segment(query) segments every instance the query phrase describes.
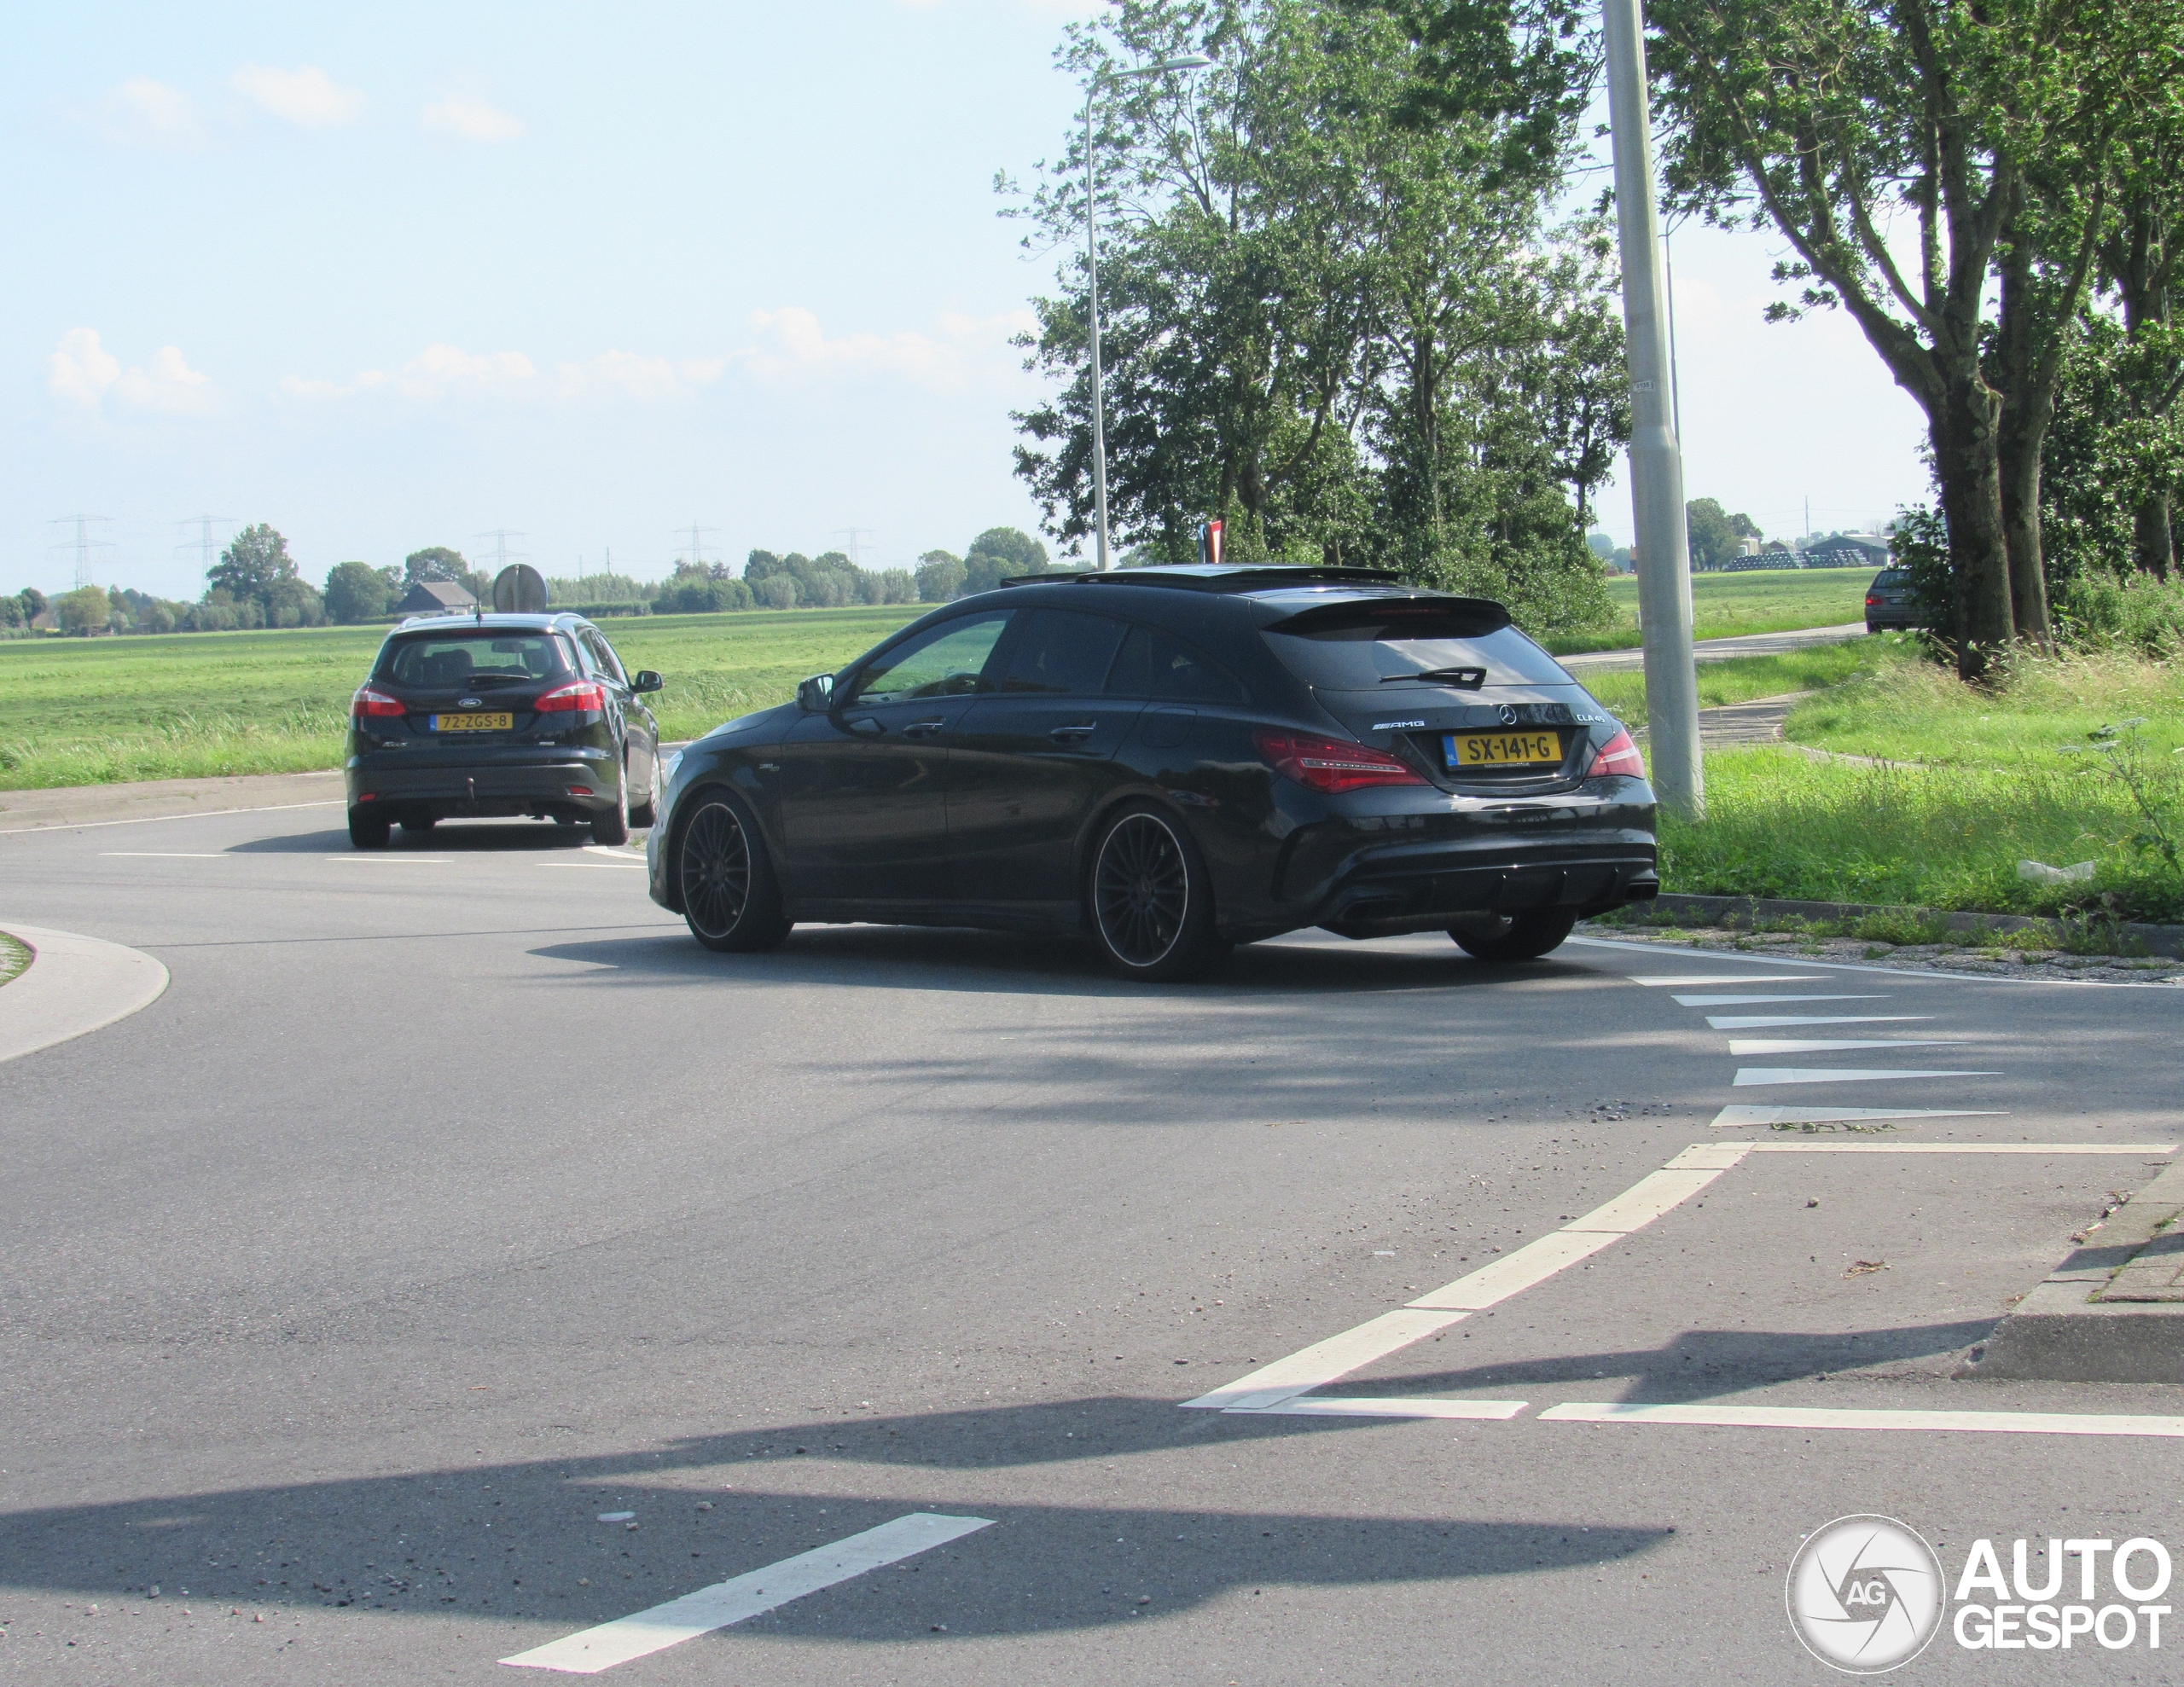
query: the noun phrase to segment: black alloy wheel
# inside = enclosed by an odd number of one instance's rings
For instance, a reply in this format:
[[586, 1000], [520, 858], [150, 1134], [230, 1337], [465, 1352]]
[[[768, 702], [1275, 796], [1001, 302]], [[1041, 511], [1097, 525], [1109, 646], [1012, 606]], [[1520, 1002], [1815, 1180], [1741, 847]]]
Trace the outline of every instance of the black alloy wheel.
[[628, 791], [628, 770], [625, 760], [618, 783], [615, 809], [607, 815], [594, 815], [590, 822], [593, 841], [602, 845], [623, 845], [630, 840], [630, 816]]
[[1449, 935], [1468, 954], [1484, 961], [1507, 962], [1538, 959], [1562, 944], [1573, 930], [1577, 918], [1575, 910], [1542, 909], [1507, 916], [1490, 925], [1453, 928]]
[[367, 814], [356, 809], [351, 809], [348, 816], [349, 834], [353, 847], [364, 849], [377, 849], [387, 848], [391, 838], [392, 826], [386, 819]]
[[720, 792], [710, 791], [694, 795], [691, 816], [682, 826], [673, 863], [687, 923], [694, 936], [705, 947], [720, 952], [754, 952], [775, 948], [787, 936], [792, 924], [780, 913], [778, 895], [762, 842], [735, 804]]
[[1206, 872], [1181, 825], [1149, 805], [1134, 805], [1112, 820], [1095, 850], [1089, 896], [1094, 928], [1112, 965], [1125, 976], [1157, 983], [1199, 977], [1225, 959], [1230, 948], [1214, 931]]

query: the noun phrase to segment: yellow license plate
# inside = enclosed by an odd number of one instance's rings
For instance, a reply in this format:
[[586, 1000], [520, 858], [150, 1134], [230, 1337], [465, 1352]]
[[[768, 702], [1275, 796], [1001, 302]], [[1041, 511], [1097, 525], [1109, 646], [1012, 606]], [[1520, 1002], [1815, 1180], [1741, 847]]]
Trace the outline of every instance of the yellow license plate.
[[431, 717], [431, 730], [437, 732], [505, 731], [512, 729], [513, 717], [509, 712], [468, 713], [436, 715]]
[[1444, 740], [1445, 761], [1451, 770], [1510, 766], [1559, 766], [1564, 758], [1559, 734], [1552, 732], [1532, 733], [1464, 733], [1449, 734]]

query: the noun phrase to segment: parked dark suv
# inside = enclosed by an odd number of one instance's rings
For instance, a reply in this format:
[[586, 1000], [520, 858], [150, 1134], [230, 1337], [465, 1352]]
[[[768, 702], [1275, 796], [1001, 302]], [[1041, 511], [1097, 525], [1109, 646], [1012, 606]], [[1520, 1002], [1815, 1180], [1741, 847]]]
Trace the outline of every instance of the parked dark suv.
[[384, 848], [394, 825], [421, 833], [447, 817], [526, 815], [590, 825], [596, 842], [624, 844], [633, 826], [650, 826], [658, 804], [659, 781], [657, 724], [642, 699], [664, 685], [659, 675], [646, 670], [630, 677], [598, 628], [572, 613], [421, 617], [402, 623], [385, 640], [367, 681], [352, 698], [346, 763], [349, 829], [357, 848]]
[[1654, 796], [1624, 729], [1494, 603], [1426, 592], [1364, 571], [1231, 566], [1144, 570], [1025, 581], [936, 610], [839, 672], [804, 681], [797, 701], [725, 724], [681, 753], [648, 844], [651, 895], [716, 950], [770, 948], [799, 920], [969, 925], [1090, 934], [1124, 975], [1156, 980], [1202, 973], [1234, 945], [1315, 925], [1352, 938], [1440, 929], [1484, 959], [1527, 959], [1560, 945], [1577, 918], [1657, 894]]
[[1893, 629], [1914, 629], [1926, 626], [1927, 618], [1916, 601], [1911, 577], [1908, 570], [1892, 567], [1880, 571], [1868, 586], [1864, 600], [1865, 622], [1868, 634]]

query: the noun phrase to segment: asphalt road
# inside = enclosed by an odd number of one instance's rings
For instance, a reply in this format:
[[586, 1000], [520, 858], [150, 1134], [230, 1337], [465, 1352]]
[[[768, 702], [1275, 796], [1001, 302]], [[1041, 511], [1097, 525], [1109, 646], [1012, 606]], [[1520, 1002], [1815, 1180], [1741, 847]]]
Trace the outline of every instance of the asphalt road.
[[[1775, 654], [1815, 646], [1844, 642], [1867, 635], [1862, 622], [1767, 634], [1745, 635], [1697, 641], [1693, 646], [1695, 660], [1705, 661]], [[1635, 670], [1643, 666], [1643, 652], [1636, 648], [1571, 654], [1555, 658], [1581, 678], [1585, 671]]]
[[[1865, 1412], [2051, 1413], [2047, 1429], [2184, 1412], [2184, 1388], [1952, 1381], [1953, 1368], [2118, 1191], [2142, 1186], [2176, 1140], [2174, 989], [1995, 983], [1577, 943], [1525, 968], [1472, 963], [1443, 940], [1292, 939], [1246, 949], [1217, 985], [1140, 990], [1058, 943], [875, 928], [802, 929], [773, 956], [711, 956], [645, 899], [635, 861], [536, 826], [448, 827], [427, 847], [354, 854], [333, 806], [0, 836], [0, 918], [95, 935], [155, 954], [172, 986], [133, 1018], [0, 1069], [0, 1679], [42, 1684], [523, 1681], [502, 1660], [724, 1582], [713, 1615], [757, 1614], [613, 1667], [630, 1684], [1805, 1682], [1832, 1678], [1790, 1631], [1783, 1574], [1801, 1537], [1844, 1513], [1888, 1513], [1933, 1541], [1953, 1581], [1974, 1539], [2158, 1536], [2184, 1557], [2176, 1496], [2184, 1441], [2126, 1434], [1980, 1433]], [[2171, 1680], [2169, 1659], [2136, 1644], [1998, 1658], [1941, 1637], [1901, 1679]], [[1952, 1110], [1860, 1134], [1714, 1127], [1728, 1105]], [[1387, 1315], [1537, 1243], [1488, 1306], [1406, 1314], [1419, 1339], [1389, 1348]], [[838, 1579], [782, 1561], [923, 1514], [963, 1520], [921, 1551], [903, 1523]], [[1731, 1052], [1732, 1039], [1914, 1041], [1926, 1047]], [[1629, 1402], [1682, 1407], [1711, 1423], [1542, 1413]], [[1709, 1018], [1856, 1018], [1859, 1024], [1716, 1027]], [[1838, 1414], [1759, 1427], [1720, 1408]]]

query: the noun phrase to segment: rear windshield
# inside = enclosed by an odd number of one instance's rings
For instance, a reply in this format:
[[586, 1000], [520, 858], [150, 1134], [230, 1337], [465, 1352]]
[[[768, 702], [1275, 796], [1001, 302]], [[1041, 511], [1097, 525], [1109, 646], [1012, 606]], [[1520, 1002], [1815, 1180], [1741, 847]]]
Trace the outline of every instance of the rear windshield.
[[1430, 685], [1569, 685], [1575, 681], [1550, 656], [1512, 626], [1480, 632], [1473, 618], [1452, 617], [1443, 622], [1413, 613], [1387, 619], [1350, 618], [1332, 624], [1303, 625], [1304, 617], [1264, 632], [1265, 641], [1287, 670], [1308, 684], [1324, 689], [1362, 690], [1411, 681]]
[[1877, 575], [1873, 583], [1874, 588], [1895, 588], [1907, 586], [1908, 582], [1907, 571], [1891, 568], [1882, 571]]
[[415, 635], [391, 642], [382, 655], [376, 676], [398, 685], [430, 688], [507, 685], [546, 680], [570, 671], [561, 641], [550, 634], [505, 635], [481, 634]]

